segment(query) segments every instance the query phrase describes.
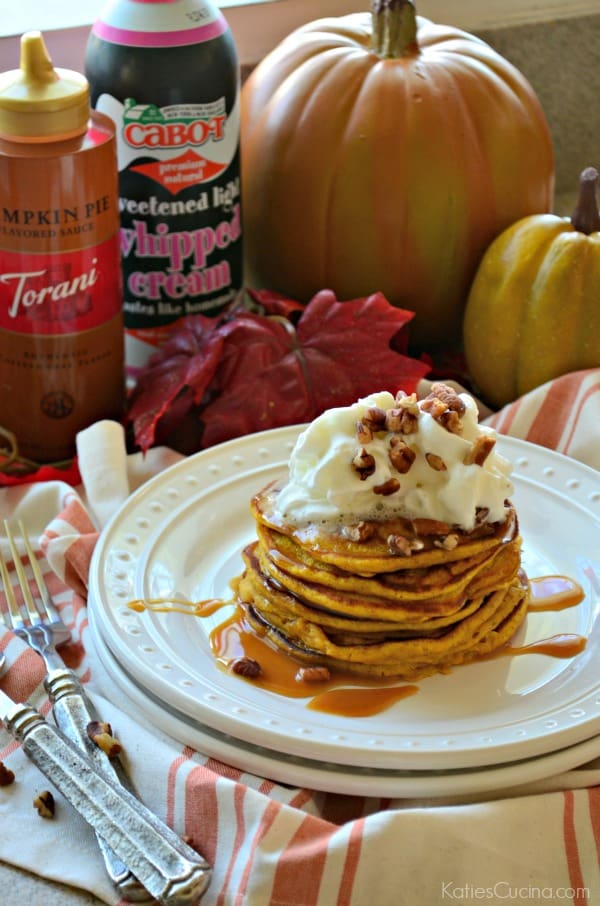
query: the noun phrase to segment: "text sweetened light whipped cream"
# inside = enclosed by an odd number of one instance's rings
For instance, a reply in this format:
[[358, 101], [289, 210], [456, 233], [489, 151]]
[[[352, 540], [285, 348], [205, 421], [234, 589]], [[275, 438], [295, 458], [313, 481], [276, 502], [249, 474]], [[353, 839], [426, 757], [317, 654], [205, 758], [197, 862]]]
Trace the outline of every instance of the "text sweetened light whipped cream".
[[506, 502], [514, 490], [510, 479], [511, 463], [495, 449], [496, 434], [492, 429], [479, 425], [477, 405], [470, 395], [456, 392], [445, 384], [434, 384], [425, 399], [382, 391], [359, 400], [351, 406], [330, 409], [314, 420], [300, 435], [291, 454], [288, 480], [276, 497], [274, 505], [280, 517], [292, 523], [370, 520], [385, 520], [397, 517], [437, 520], [467, 531], [474, 528], [476, 519], [497, 523], [507, 518]]

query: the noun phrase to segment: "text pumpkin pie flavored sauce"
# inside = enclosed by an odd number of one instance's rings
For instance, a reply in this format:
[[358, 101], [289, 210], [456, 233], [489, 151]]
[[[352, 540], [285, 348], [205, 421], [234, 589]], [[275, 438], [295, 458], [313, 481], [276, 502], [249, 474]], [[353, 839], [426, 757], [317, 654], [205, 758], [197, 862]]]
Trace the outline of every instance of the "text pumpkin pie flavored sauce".
[[114, 124], [107, 118], [90, 110], [89, 85], [80, 73], [54, 68], [40, 32], [30, 32], [22, 36], [20, 68], [0, 74], [0, 426], [16, 438], [21, 456], [38, 463], [57, 462], [74, 456], [76, 433], [99, 419], [121, 419], [124, 405], [124, 358], [122, 298], [119, 246], [118, 184]]
[[239, 68], [234, 42], [223, 14], [208, 0], [112, 0], [102, 12], [91, 33], [86, 54], [86, 73], [91, 85], [92, 103], [115, 122], [117, 132], [127, 373], [133, 379], [155, 349], [165, 343], [176, 321], [187, 315], [216, 315], [232, 302], [242, 286], [242, 255], [239, 160]]

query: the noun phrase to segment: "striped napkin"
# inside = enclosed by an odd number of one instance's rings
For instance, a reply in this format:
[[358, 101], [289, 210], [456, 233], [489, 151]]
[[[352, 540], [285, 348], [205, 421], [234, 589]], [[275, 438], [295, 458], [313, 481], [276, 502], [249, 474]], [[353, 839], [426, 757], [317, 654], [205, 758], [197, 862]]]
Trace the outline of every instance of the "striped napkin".
[[[76, 490], [58, 481], [0, 490], [0, 518], [20, 517], [38, 534], [52, 568], [47, 580], [74, 638], [63, 650], [66, 660], [87, 685], [99, 711], [122, 742], [126, 767], [143, 801], [203, 853], [214, 868], [212, 883], [202, 902], [208, 906], [392, 906], [402, 903], [426, 906], [457, 900], [505, 901], [541, 906], [551, 902], [591, 904], [600, 903], [600, 759], [546, 780], [493, 794], [431, 800], [369, 798], [294, 788], [237, 770], [171, 739], [123, 706], [122, 698], [96, 657], [87, 619], [86, 596], [88, 567], [99, 529], [133, 489], [180, 457], [169, 450], [152, 450], [148, 456], [125, 456], [121, 427], [104, 421], [80, 435], [78, 452], [84, 485]], [[31, 803], [48, 782], [23, 756], [18, 746], [0, 728], [0, 758], [15, 774], [15, 784], [0, 788], [0, 827], [0, 860], [91, 893], [109, 905], [120, 901], [107, 881], [92, 831], [58, 795], [55, 820], [40, 819]], [[600, 471], [600, 368], [566, 375], [530, 393], [485, 420], [498, 431], [555, 449]], [[1, 686], [17, 699], [28, 699], [45, 714], [49, 711], [40, 659], [8, 632], [0, 637], [10, 668]]]

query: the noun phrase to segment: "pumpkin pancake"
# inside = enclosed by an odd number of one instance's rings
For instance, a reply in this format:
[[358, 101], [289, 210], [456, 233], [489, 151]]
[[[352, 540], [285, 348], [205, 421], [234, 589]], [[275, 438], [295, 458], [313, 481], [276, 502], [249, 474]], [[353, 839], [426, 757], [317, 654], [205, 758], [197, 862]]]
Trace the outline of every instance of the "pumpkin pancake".
[[[275, 515], [278, 487], [273, 485], [256, 495], [251, 502], [251, 511], [259, 526], [265, 526], [291, 538], [297, 546], [322, 562], [352, 573], [365, 576], [408, 569], [412, 570], [441, 564], [446, 565], [493, 549], [499, 541], [515, 532], [516, 515], [513, 509], [501, 523], [482, 523], [469, 532], [453, 531], [450, 525], [436, 520], [417, 520], [397, 519], [390, 521], [369, 520], [356, 524], [345, 522], [326, 531], [316, 526], [293, 526], [279, 520]], [[440, 536], [444, 540], [452, 536], [453, 548], [440, 546]], [[355, 530], [357, 535], [366, 530], [370, 533], [367, 539], [351, 539]], [[392, 542], [400, 548], [390, 557]], [[402, 556], [404, 548], [411, 552]]]
[[494, 451], [495, 434], [477, 425], [475, 402], [443, 385], [435, 385], [424, 402], [404, 395], [376, 394], [344, 410], [332, 410], [320, 417], [301, 436], [291, 457], [289, 481], [284, 484], [270, 484], [250, 501], [258, 538], [243, 551], [244, 571], [237, 583], [237, 596], [251, 627], [301, 662], [371, 676], [415, 680], [489, 654], [509, 641], [525, 617], [529, 595], [528, 582], [521, 569], [521, 542], [517, 514], [510, 498], [509, 464]]
[[350, 575], [344, 577], [338, 574], [333, 582], [328, 582], [328, 573], [308, 569], [304, 580], [296, 574], [286, 574], [258, 542], [253, 547], [256, 567], [245, 559], [249, 569], [259, 569], [273, 584], [274, 588], [289, 592], [305, 603], [320, 609], [355, 618], [378, 619], [403, 623], [407, 620], [424, 621], [434, 616], [450, 615], [461, 609], [465, 599], [484, 594], [500, 585], [503, 577], [509, 582], [520, 565], [520, 543], [516, 540], [499, 548], [476, 571], [471, 570], [462, 582], [431, 587], [411, 595], [412, 588], [391, 588], [376, 576], [366, 579], [359, 577], [354, 587]]
[[[394, 554], [388, 556], [389, 561], [401, 564], [395, 572], [388, 571], [377, 574], [356, 574], [338, 567], [334, 568], [320, 559], [320, 552], [313, 557], [305, 550], [296, 560], [286, 543], [278, 545], [279, 539], [272, 535], [265, 537], [259, 526], [258, 533], [257, 555], [263, 569], [283, 587], [292, 591], [310, 586], [327, 589], [327, 595], [350, 593], [355, 597], [354, 610], [358, 608], [372, 613], [373, 599], [380, 600], [383, 608], [389, 600], [389, 610], [401, 615], [403, 601], [412, 615], [418, 612], [420, 601], [425, 612], [456, 610], [473, 582], [487, 576], [491, 582], [501, 563], [519, 566], [520, 558], [520, 540], [515, 518], [511, 537], [506, 535], [501, 543], [475, 557], [466, 557], [460, 561], [453, 561], [451, 569], [441, 566], [428, 569], [422, 567], [410, 568], [410, 557]], [[314, 603], [324, 603], [313, 597]], [[286, 552], [281, 554], [281, 545]]]
[[479, 601], [475, 614], [471, 613], [463, 622], [436, 636], [420, 636], [407, 639], [348, 645], [337, 644], [325, 634], [319, 625], [311, 623], [283, 624], [278, 626], [268, 620], [252, 605], [246, 608], [248, 621], [261, 636], [266, 635], [279, 647], [301, 662], [347, 671], [366, 676], [389, 677], [412, 681], [476, 660], [502, 647], [509, 642], [525, 618], [529, 594], [527, 581], [516, 581], [507, 588], [496, 592], [487, 599], [487, 607], [483, 607], [484, 601]]
[[[376, 634], [384, 632], [389, 636], [422, 633], [424, 628], [430, 631], [446, 626], [461, 619], [476, 606], [462, 597], [460, 607], [447, 614], [437, 615], [433, 610], [429, 613], [412, 615], [405, 610], [404, 617], [393, 619], [377, 619], [375, 615], [376, 607], [372, 607], [368, 617], [363, 619], [358, 615], [349, 615], [347, 606], [344, 613], [333, 609], [336, 605], [334, 600], [328, 602], [329, 606], [316, 606], [310, 602], [307, 595], [301, 598], [297, 593], [283, 591], [262, 569], [256, 555], [255, 545], [249, 545], [242, 554], [246, 567], [239, 584], [238, 593], [241, 600], [247, 603], [254, 603], [256, 609], [267, 616], [271, 612], [314, 621], [326, 627], [348, 633], [364, 633], [372, 637]], [[361, 606], [357, 610], [363, 610], [368, 599], [359, 599]], [[392, 617], [398, 616], [389, 609], [383, 613]], [[322, 600], [327, 601], [324, 594]]]

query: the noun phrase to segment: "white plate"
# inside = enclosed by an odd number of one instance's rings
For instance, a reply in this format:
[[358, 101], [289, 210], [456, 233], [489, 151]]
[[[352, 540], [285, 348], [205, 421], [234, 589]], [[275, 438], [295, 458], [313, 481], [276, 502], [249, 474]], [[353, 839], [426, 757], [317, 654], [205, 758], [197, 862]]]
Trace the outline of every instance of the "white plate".
[[499, 438], [499, 450], [514, 463], [515, 501], [524, 541], [524, 565], [530, 577], [561, 573], [578, 581], [586, 595], [581, 605], [560, 612], [530, 613], [516, 640], [522, 645], [561, 633], [582, 634], [589, 640], [584, 653], [567, 661], [540, 654], [502, 658], [458, 668], [449, 675], [431, 677], [419, 683], [419, 692], [375, 717], [350, 719], [308, 710], [304, 699], [290, 699], [261, 689], [219, 670], [210, 651], [208, 634], [224, 617], [223, 611], [204, 619], [171, 613], [135, 613], [126, 606], [131, 599], [182, 595], [192, 600], [230, 597], [229, 581], [241, 571], [240, 549], [254, 537], [254, 524], [249, 511], [249, 498], [277, 474], [282, 474], [300, 428], [290, 427], [238, 439], [192, 456], [161, 473], [131, 496], [104, 530], [95, 549], [90, 576], [90, 605], [96, 629], [117, 661], [140, 687], [168, 707], [203, 726], [279, 753], [350, 766], [397, 770], [463, 769], [522, 760], [566, 748], [600, 733], [600, 560], [600, 479], [596, 471], [546, 449], [510, 438]]
[[[600, 756], [600, 735], [557, 752], [499, 766], [447, 771], [390, 770], [357, 767], [317, 761], [283, 754], [248, 743], [203, 726], [189, 716], [180, 714], [139, 687], [112, 655], [100, 637], [95, 635], [95, 650], [108, 676], [118, 687], [118, 706], [139, 721], [141, 715], [164, 733], [204, 754], [242, 771], [288, 785], [333, 793], [390, 798], [439, 798], [487, 795], [510, 789], [515, 795], [526, 784], [528, 794], [536, 790], [531, 785], [583, 765]], [[105, 690], [108, 696], [114, 693], [114, 686]]]

